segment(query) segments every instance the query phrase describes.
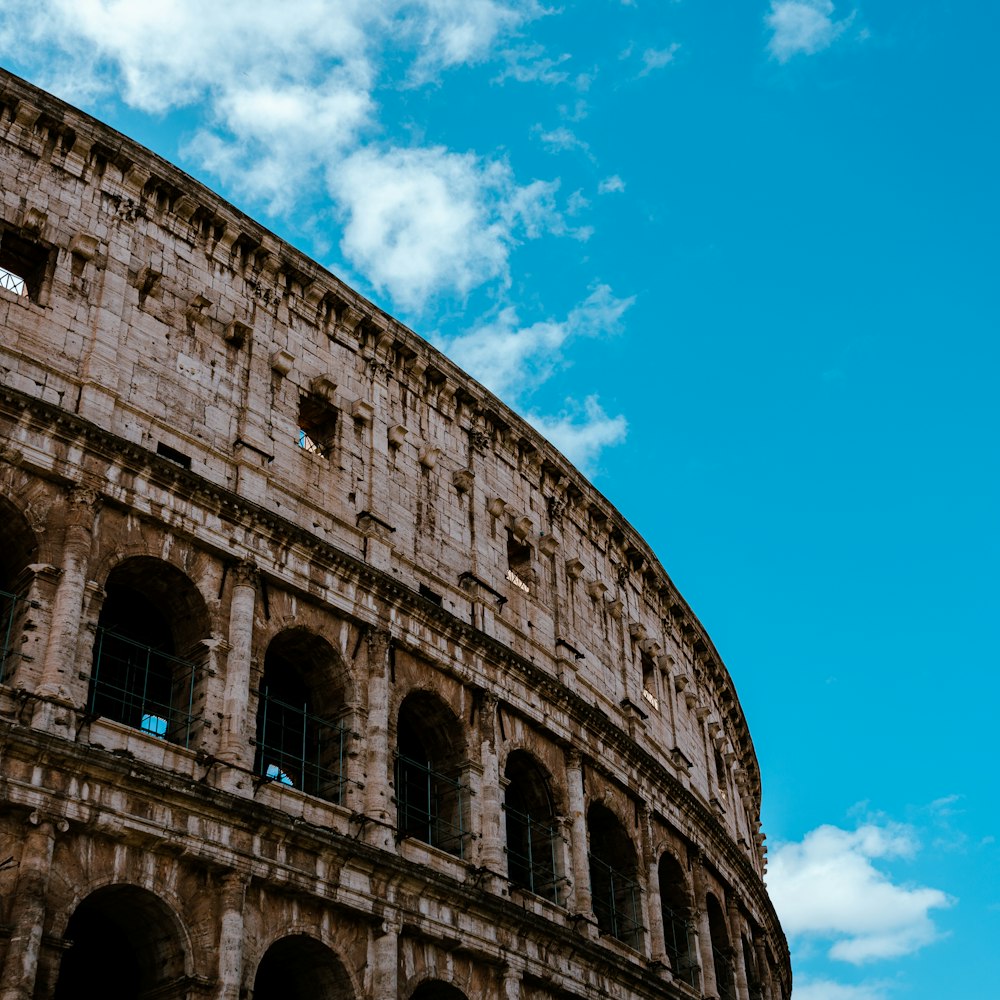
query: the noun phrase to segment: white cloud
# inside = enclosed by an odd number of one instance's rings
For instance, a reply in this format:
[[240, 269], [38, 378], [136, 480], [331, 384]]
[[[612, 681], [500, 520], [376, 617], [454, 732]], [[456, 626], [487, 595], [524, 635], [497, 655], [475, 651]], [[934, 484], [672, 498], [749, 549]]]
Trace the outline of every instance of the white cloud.
[[830, 957], [856, 964], [908, 954], [935, 940], [939, 936], [928, 911], [953, 905], [954, 900], [939, 889], [898, 885], [872, 861], [913, 857], [919, 848], [911, 828], [900, 825], [868, 823], [851, 832], [824, 824], [807, 834], [800, 843], [781, 844], [770, 856], [768, 888], [787, 933], [831, 942]]
[[612, 175], [600, 181], [598, 188], [598, 194], [615, 193], [619, 193], [625, 191], [625, 184], [621, 177], [617, 175]]
[[[137, 4], [129, 0], [8, 0], [0, 14], [0, 49], [39, 69], [42, 84], [71, 99], [90, 101], [108, 93], [118, 95], [130, 106], [152, 114], [199, 104], [202, 121], [183, 153], [223, 180], [230, 189], [265, 205], [274, 214], [289, 212], [316, 197], [332, 197], [347, 226], [342, 248], [350, 261], [402, 307], [417, 309], [437, 293], [466, 294], [476, 283], [505, 277], [509, 253], [519, 237], [540, 236], [553, 214], [544, 183], [518, 187], [505, 163], [433, 147], [406, 149], [364, 147], [378, 125], [375, 90], [384, 80], [387, 60], [413, 84], [424, 83], [447, 68], [482, 61], [520, 24], [543, 13], [534, 0], [302, 0], [278, 8], [261, 0], [176, 0], [169, 4]], [[373, 205], [364, 206], [358, 192], [360, 169], [373, 169]]]
[[536, 127], [540, 140], [550, 150], [554, 152], [566, 151], [574, 149], [579, 149], [586, 152], [590, 147], [566, 126], [559, 126], [549, 131], [544, 131], [540, 127]]
[[824, 978], [804, 981], [796, 981], [794, 991], [795, 1000], [886, 1000], [890, 991], [890, 985], [883, 983], [841, 984]]
[[622, 316], [635, 300], [616, 298], [608, 286], [599, 285], [561, 321], [547, 320], [522, 327], [513, 308], [503, 309], [495, 320], [460, 336], [445, 340], [442, 345], [450, 357], [497, 395], [512, 403], [522, 400], [552, 375], [563, 363], [562, 348], [572, 337], [594, 337], [618, 331]]
[[519, 187], [506, 164], [482, 161], [472, 154], [457, 154], [440, 147], [408, 149], [361, 149], [349, 154], [330, 174], [329, 183], [344, 219], [342, 251], [359, 266], [377, 289], [390, 291], [396, 302], [405, 308], [419, 309], [442, 287], [464, 294], [489, 279], [505, 277], [509, 250], [519, 232], [532, 237], [545, 229], [555, 214], [552, 202], [553, 186], [539, 182]]
[[569, 81], [569, 73], [565, 65], [571, 58], [569, 54], [563, 54], [556, 58], [546, 57], [544, 48], [540, 44], [504, 51], [503, 56], [507, 63], [506, 67], [493, 82], [501, 83], [510, 78], [521, 83], [538, 82], [549, 84], [560, 84]]
[[627, 423], [624, 416], [609, 417], [600, 405], [596, 396], [587, 396], [582, 406], [570, 401], [568, 410], [555, 417], [548, 417], [530, 413], [525, 418], [561, 451], [586, 475], [594, 476], [596, 460], [601, 450], [624, 441], [627, 433]]
[[673, 43], [664, 49], [646, 49], [642, 55], [643, 66], [639, 76], [644, 76], [671, 63], [680, 47], [679, 43]]
[[843, 32], [853, 20], [853, 15], [839, 22], [833, 20], [834, 6], [831, 0], [772, 0], [770, 13], [765, 17], [765, 22], [773, 33], [768, 45], [771, 54], [782, 63], [798, 53], [813, 54], [829, 47]]

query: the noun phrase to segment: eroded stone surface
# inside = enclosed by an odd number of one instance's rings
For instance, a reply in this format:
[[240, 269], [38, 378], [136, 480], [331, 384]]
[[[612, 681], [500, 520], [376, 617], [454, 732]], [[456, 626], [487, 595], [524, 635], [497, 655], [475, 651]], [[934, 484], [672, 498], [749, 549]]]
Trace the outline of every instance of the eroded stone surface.
[[[130, 996], [225, 997], [258, 996], [361, 998], [749, 997], [783, 1000], [791, 991], [787, 946], [764, 888], [759, 771], [736, 691], [709, 638], [642, 538], [538, 433], [412, 332], [181, 172], [115, 132], [7, 74], [0, 74], [0, 268], [24, 282], [0, 288], [0, 582], [3, 643], [0, 831], [17, 866], [2, 873], [2, 1000], [62, 996], [93, 962], [103, 977], [134, 975]], [[635, 884], [610, 890], [599, 857]], [[299, 759], [288, 749], [309, 705]], [[437, 805], [424, 804], [415, 775], [433, 787]]]

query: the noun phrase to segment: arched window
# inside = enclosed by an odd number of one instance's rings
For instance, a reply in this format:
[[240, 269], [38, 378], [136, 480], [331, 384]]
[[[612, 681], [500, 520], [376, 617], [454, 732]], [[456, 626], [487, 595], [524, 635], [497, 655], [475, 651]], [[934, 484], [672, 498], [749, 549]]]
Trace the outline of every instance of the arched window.
[[355, 996], [349, 975], [337, 955], [320, 942], [306, 935], [293, 935], [277, 941], [268, 948], [258, 966], [254, 979], [253, 1000], [354, 1000]]
[[694, 931], [689, 896], [682, 868], [676, 859], [667, 852], [660, 857], [658, 868], [658, 876], [665, 950], [674, 978], [684, 982], [697, 989], [699, 984], [699, 970], [696, 958], [697, 951], [694, 940]]
[[558, 830], [545, 776], [533, 758], [525, 751], [513, 751], [508, 758], [505, 770], [507, 782], [504, 807], [506, 823], [508, 874], [512, 884], [558, 903], [561, 883], [557, 876]]
[[719, 902], [713, 894], [707, 894], [707, 905], [714, 965], [719, 1000], [736, 1000], [736, 994], [732, 958], [732, 952], [724, 913]]
[[346, 775], [345, 672], [335, 651], [325, 640], [301, 628], [280, 633], [268, 646], [258, 704], [257, 727], [256, 770], [259, 775], [338, 803], [342, 801]]
[[133, 886], [110, 886], [94, 892], [82, 901], [70, 919], [64, 935], [65, 945], [54, 995], [55, 1000], [76, 1000], [81, 996], [96, 995], [105, 1000], [134, 1000], [153, 995], [164, 1000], [180, 1000], [187, 996], [188, 980], [186, 976], [183, 941], [176, 918], [163, 902], [147, 890]]
[[447, 983], [439, 981], [427, 981], [419, 985], [411, 996], [410, 1000], [467, 1000], [466, 995], [459, 989]]
[[635, 850], [625, 829], [613, 812], [599, 803], [594, 803], [588, 811], [589, 857], [593, 909], [601, 932], [617, 939], [636, 950], [642, 949], [642, 934], [640, 888], [637, 879], [637, 860]]
[[0, 500], [0, 557], [0, 683], [6, 682], [14, 672], [21, 647], [21, 636], [27, 605], [25, 598], [28, 586], [27, 567], [34, 561], [37, 551], [37, 544], [32, 530], [19, 511], [5, 500]]
[[752, 945], [747, 937], [743, 934], [742, 941], [745, 974], [748, 988], [749, 1000], [763, 1000], [764, 994], [756, 956]]
[[411, 837], [463, 858], [468, 826], [465, 811], [467, 800], [463, 786], [464, 746], [458, 721], [438, 698], [425, 691], [408, 695], [400, 709], [397, 726], [396, 773], [397, 832], [400, 838]]
[[204, 651], [199, 642], [208, 636], [207, 615], [203, 601], [191, 581], [176, 568], [153, 558], [137, 557], [120, 564], [109, 576], [95, 640], [89, 703], [91, 715], [107, 717], [155, 736], [187, 747], [191, 743], [196, 712], [195, 699], [200, 687]]

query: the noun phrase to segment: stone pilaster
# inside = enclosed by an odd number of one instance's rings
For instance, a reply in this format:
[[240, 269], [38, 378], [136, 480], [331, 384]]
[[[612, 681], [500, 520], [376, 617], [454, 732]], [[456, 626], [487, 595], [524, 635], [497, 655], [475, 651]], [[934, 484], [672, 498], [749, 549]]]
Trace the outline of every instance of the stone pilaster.
[[221, 759], [238, 768], [249, 770], [253, 765], [253, 752], [250, 744], [251, 728], [248, 711], [254, 617], [259, 575], [256, 567], [252, 562], [242, 561], [234, 568], [234, 582], [230, 607], [229, 642], [223, 698], [223, 722], [219, 753]]
[[710, 925], [707, 906], [707, 891], [703, 866], [705, 860], [699, 856], [696, 860], [693, 871], [695, 902], [694, 906], [698, 945], [702, 971], [703, 997], [707, 1000], [717, 1000], [718, 994]]
[[382, 923], [373, 929], [373, 937], [370, 945], [371, 961], [371, 997], [376, 998], [394, 998], [398, 996], [398, 967], [399, 963], [398, 942], [399, 929], [398, 918], [387, 916]]
[[28, 820], [29, 825], [18, 864], [18, 872], [13, 898], [12, 931], [3, 967], [1, 1000], [33, 1000], [45, 918], [49, 875], [57, 833], [67, 830], [67, 821], [43, 818], [33, 811]]
[[506, 838], [506, 828], [501, 799], [501, 783], [496, 742], [496, 714], [498, 710], [498, 699], [494, 694], [484, 693], [481, 698], [479, 718], [479, 726], [482, 769], [483, 773], [479, 791], [480, 834], [480, 865], [494, 875], [502, 875], [506, 868], [504, 850]]
[[652, 960], [666, 966], [665, 941], [659, 881], [659, 873], [657, 859], [653, 844], [652, 819], [648, 808], [642, 807], [642, 833], [643, 839], [642, 852], [648, 875], [648, 884], [646, 896], [647, 918], [647, 925], [649, 929], [649, 954]]
[[730, 899], [727, 906], [727, 917], [730, 939], [732, 943], [732, 955], [735, 986], [738, 1000], [749, 1000], [749, 991], [746, 973], [746, 961], [743, 950], [742, 922], [735, 899]]
[[243, 911], [248, 877], [242, 873], [232, 872], [222, 878], [220, 902], [220, 925], [217, 999], [222, 1000], [239, 1000], [242, 974], [244, 929]]
[[101, 501], [96, 491], [87, 487], [75, 486], [68, 491], [66, 499], [66, 519], [62, 557], [62, 574], [54, 594], [49, 633], [39, 685], [35, 692], [39, 697], [32, 724], [38, 728], [70, 725], [69, 709], [83, 709], [87, 695], [76, 681], [78, 671], [77, 650], [95, 521]]
[[391, 637], [389, 631], [373, 629], [366, 636], [369, 684], [366, 741], [367, 745], [366, 778], [364, 793], [364, 814], [369, 821], [365, 829], [365, 836], [369, 843], [387, 850], [395, 850], [394, 826], [396, 822], [395, 809], [392, 802], [393, 790], [390, 777], [389, 717]]
[[596, 924], [596, 919], [593, 913], [589, 865], [585, 799], [583, 780], [583, 761], [578, 751], [571, 749], [566, 753], [566, 766], [570, 821], [573, 894], [572, 905], [573, 911]]

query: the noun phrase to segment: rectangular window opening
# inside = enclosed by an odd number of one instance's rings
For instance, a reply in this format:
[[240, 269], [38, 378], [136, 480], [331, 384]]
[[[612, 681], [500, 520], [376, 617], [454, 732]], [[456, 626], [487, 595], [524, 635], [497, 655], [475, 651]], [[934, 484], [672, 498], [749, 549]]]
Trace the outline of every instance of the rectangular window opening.
[[297, 446], [303, 450], [327, 458], [333, 450], [336, 439], [338, 412], [327, 400], [314, 396], [306, 395], [301, 397], [298, 421]]
[[527, 594], [531, 594], [531, 584], [533, 579], [532, 562], [532, 550], [529, 544], [518, 539], [514, 533], [508, 529], [507, 549], [508, 565], [506, 579]]
[[39, 244], [24, 238], [11, 230], [0, 232], [0, 288], [20, 297], [26, 297], [32, 301], [37, 301], [44, 280], [49, 258], [49, 250]]

